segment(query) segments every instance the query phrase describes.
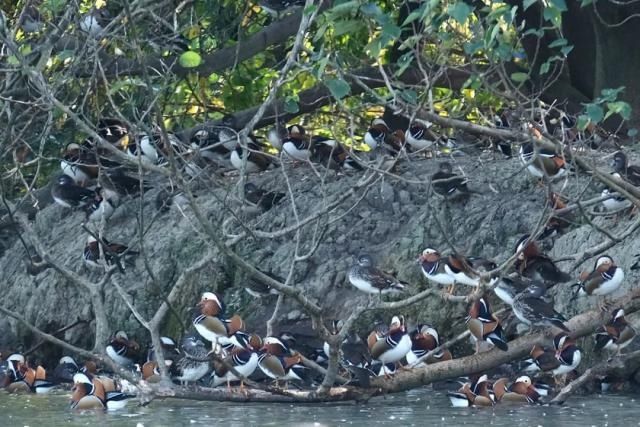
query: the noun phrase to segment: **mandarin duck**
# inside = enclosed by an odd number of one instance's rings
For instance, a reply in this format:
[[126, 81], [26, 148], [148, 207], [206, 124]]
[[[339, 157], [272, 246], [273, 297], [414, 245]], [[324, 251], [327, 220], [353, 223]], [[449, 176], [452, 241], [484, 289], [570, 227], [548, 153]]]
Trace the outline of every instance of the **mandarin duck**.
[[503, 351], [508, 351], [508, 345], [499, 319], [491, 311], [488, 301], [483, 297], [471, 304], [466, 322], [472, 337], [476, 342], [476, 354], [480, 349], [480, 342], [487, 342], [497, 347]]
[[442, 349], [438, 352], [434, 353], [422, 361], [420, 359], [440, 346], [439, 336], [437, 330], [430, 325], [418, 324], [410, 335], [412, 345], [411, 350], [406, 355], [406, 360], [409, 366], [422, 366], [452, 359], [450, 351], [446, 349]]
[[76, 143], [69, 143], [64, 149], [60, 165], [63, 174], [72, 178], [75, 184], [81, 187], [85, 187], [91, 179], [97, 178], [99, 169], [95, 153], [91, 151], [91, 147], [85, 144], [81, 145]]
[[268, 211], [283, 200], [286, 196], [286, 194], [281, 192], [269, 191], [258, 187], [254, 184], [249, 182], [244, 185], [244, 196], [246, 201], [250, 204], [259, 208], [264, 212]]
[[233, 167], [239, 171], [243, 170], [244, 157], [246, 151], [246, 163], [244, 166], [245, 173], [256, 173], [264, 171], [271, 165], [271, 157], [263, 151], [263, 149], [257, 142], [249, 141], [244, 148], [241, 144], [237, 145], [230, 155], [230, 161]]
[[621, 285], [625, 276], [623, 269], [618, 267], [610, 256], [606, 255], [602, 255], [597, 260], [591, 273], [582, 272], [580, 281], [572, 285], [572, 289], [575, 289], [572, 299], [585, 295], [606, 296], [616, 291]]
[[135, 341], [129, 339], [127, 334], [123, 331], [117, 331], [106, 348], [106, 354], [115, 362], [119, 365], [125, 368], [131, 368], [140, 358], [140, 345]]
[[540, 396], [533, 384], [530, 377], [526, 376], [521, 376], [512, 384], [508, 386], [509, 378], [501, 378], [494, 382], [493, 388], [497, 402], [532, 403], [538, 403]]
[[405, 135], [407, 144], [415, 151], [430, 151], [430, 149], [436, 145], [437, 136], [429, 129], [433, 123], [427, 122], [414, 121], [408, 129]]
[[439, 170], [431, 176], [431, 181], [434, 193], [445, 198], [449, 199], [461, 196], [467, 196], [477, 192], [468, 188], [468, 178], [453, 173], [453, 166], [448, 162], [441, 162], [439, 165]]
[[349, 282], [358, 289], [369, 294], [379, 294], [398, 293], [403, 291], [408, 284], [397, 279], [392, 275], [377, 268], [373, 264], [372, 258], [366, 254], [358, 256], [357, 262], [349, 269], [348, 276]]
[[412, 348], [412, 341], [407, 331], [404, 316], [394, 316], [389, 326], [388, 332], [374, 342], [368, 339], [369, 348], [372, 358], [377, 360], [384, 364], [393, 364], [398, 362], [403, 359]]
[[92, 203], [95, 201], [97, 195], [95, 191], [84, 188], [75, 184], [73, 178], [67, 175], [60, 175], [52, 186], [51, 190], [51, 194], [55, 202], [59, 205], [68, 208], [82, 207]]
[[575, 370], [581, 361], [581, 350], [576, 345], [576, 341], [567, 335], [567, 334], [561, 333], [554, 336], [554, 347], [556, 351], [556, 358], [561, 364], [551, 372], [557, 376], [566, 374]]
[[595, 350], [606, 349], [612, 351], [617, 355], [620, 354], [621, 350], [629, 345], [635, 337], [636, 333], [635, 329], [627, 322], [624, 316], [625, 312], [622, 308], [618, 308], [613, 311], [611, 320], [606, 324], [602, 328], [595, 336]]
[[295, 161], [299, 161], [306, 162], [310, 160], [312, 151], [312, 141], [303, 126], [299, 125], [293, 125], [288, 127], [288, 135], [282, 142], [282, 151]]
[[567, 319], [555, 310], [552, 303], [547, 302], [543, 297], [546, 292], [546, 286], [540, 283], [534, 283], [515, 297], [512, 306], [514, 315], [523, 323], [531, 327], [538, 326], [553, 326], [567, 332], [571, 332], [564, 323]]
[[517, 256], [514, 267], [519, 274], [528, 278], [545, 282], [552, 284], [563, 283], [571, 280], [571, 276], [561, 271], [549, 257], [541, 253], [536, 243], [530, 239], [530, 235], [525, 234], [517, 241], [515, 252]]
[[532, 176], [539, 179], [555, 179], [563, 176], [568, 172], [565, 160], [562, 156], [557, 155], [554, 151], [543, 148], [534, 147], [533, 142], [528, 142], [521, 145], [519, 152], [521, 162], [526, 165], [527, 169]]
[[[243, 341], [244, 346], [234, 348], [224, 360], [225, 363], [214, 362], [214, 369], [211, 375], [211, 386], [216, 387], [226, 382], [230, 390], [230, 382], [240, 381], [240, 387], [241, 393], [244, 389], [244, 380], [253, 374], [257, 367], [259, 357], [258, 352], [262, 346], [262, 341], [260, 337], [254, 334], [250, 336], [247, 341]], [[232, 372], [229, 366], [233, 368], [240, 376], [239, 378], [236, 373]]]
[[197, 306], [199, 313], [196, 313], [193, 320], [193, 324], [196, 330], [202, 337], [211, 342], [214, 352], [218, 352], [218, 346], [228, 344], [230, 336], [236, 332], [244, 329], [244, 322], [240, 316], [236, 314], [228, 319], [224, 318], [225, 306], [222, 300], [214, 292], [204, 292]]
[[196, 382], [209, 373], [211, 369], [208, 359], [209, 353], [204, 343], [197, 336], [188, 335], [182, 339], [180, 347], [182, 356], [175, 361], [172, 369], [174, 372], [173, 380], [179, 381], [183, 386], [188, 382]]
[[614, 154], [612, 166], [615, 172], [621, 175], [622, 178], [631, 184], [636, 187], [640, 186], [640, 166], [633, 165], [629, 165], [629, 161], [625, 153], [619, 151]]

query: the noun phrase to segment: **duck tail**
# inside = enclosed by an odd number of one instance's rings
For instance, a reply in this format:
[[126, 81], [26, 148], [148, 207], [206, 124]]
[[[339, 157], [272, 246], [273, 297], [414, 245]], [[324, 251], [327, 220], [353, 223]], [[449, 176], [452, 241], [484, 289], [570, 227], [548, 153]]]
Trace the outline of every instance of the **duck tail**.
[[508, 351], [508, 345], [502, 333], [500, 333], [492, 332], [492, 333], [488, 335], [486, 339], [499, 349], [503, 351]]

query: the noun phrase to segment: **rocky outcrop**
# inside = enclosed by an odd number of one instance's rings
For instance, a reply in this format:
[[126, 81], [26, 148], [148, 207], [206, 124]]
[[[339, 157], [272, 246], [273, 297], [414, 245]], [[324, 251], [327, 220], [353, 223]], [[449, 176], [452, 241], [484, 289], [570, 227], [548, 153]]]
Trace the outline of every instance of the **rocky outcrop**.
[[[505, 159], [493, 153], [479, 152], [449, 159], [470, 178], [470, 187], [478, 192], [465, 200], [445, 201], [430, 191], [429, 178], [436, 171], [438, 160], [420, 158], [402, 159], [390, 174], [382, 176], [375, 183], [301, 229], [298, 246], [294, 232], [268, 239], [251, 234], [252, 229], [270, 233], [295, 224], [295, 212], [300, 219], [321, 211], [357, 183], [361, 175], [346, 175], [302, 165], [295, 167], [288, 164], [248, 178], [263, 188], [285, 191], [289, 182], [295, 198], [295, 209], [289, 198], [265, 214], [238, 201], [238, 176], [216, 177], [195, 186], [198, 205], [216, 228], [231, 234], [245, 231], [247, 236], [233, 245], [235, 250], [263, 271], [286, 277], [295, 254], [304, 255], [321, 239], [313, 256], [295, 264], [294, 285], [303, 288], [306, 296], [323, 303], [328, 317], [346, 317], [355, 305], [369, 298], [350, 285], [345, 276], [356, 255], [363, 252], [371, 254], [382, 269], [395, 271], [400, 278], [410, 283], [410, 294], [431, 285], [422, 276], [416, 259], [426, 245], [448, 253], [450, 241], [463, 254], [484, 256], [502, 262], [512, 255], [518, 238], [534, 229], [545, 212], [547, 190], [535, 184], [516, 158]], [[180, 274], [213, 247], [208, 246], [189, 207], [173, 207], [167, 212], [159, 212], [155, 206], [156, 189], [141, 198], [125, 199], [109, 222], [104, 234], [108, 239], [133, 246], [147, 257], [151, 276], [140, 257], [120, 275], [127, 291], [143, 315], [150, 318]], [[5, 306], [24, 315], [28, 321], [49, 332], [81, 318], [92, 319], [92, 308], [85, 290], [73, 286], [51, 268], [33, 277], [25, 272], [25, 249], [15, 240], [0, 259], [3, 277], [0, 286]], [[276, 302], [273, 296], [255, 299], [242, 290], [247, 276], [221, 256], [206, 268], [190, 277], [174, 308], [181, 318], [169, 313], [163, 332], [172, 335], [182, 334], [182, 325], [190, 326], [190, 310], [203, 290], [222, 291], [230, 311], [242, 312], [250, 329], [263, 330]], [[102, 273], [85, 268], [81, 257], [87, 234], [81, 227], [85, 214], [50, 205], [36, 215], [34, 229], [58, 262], [96, 282]], [[433, 298], [402, 311], [412, 321], [433, 323], [444, 336], [451, 336], [463, 329], [466, 306]], [[553, 259], [566, 259], [605, 240], [606, 236], [579, 218], [565, 234], [544, 243]], [[113, 331], [124, 329], [144, 343], [149, 339], [112, 286], [106, 285], [103, 296]], [[601, 187], [588, 175], [577, 170], [568, 181], [558, 181], [553, 187], [571, 199], [586, 199], [600, 194]], [[607, 252], [627, 271], [623, 290], [634, 286], [638, 274], [630, 269], [640, 251], [640, 242], [632, 237]], [[278, 329], [312, 334], [309, 319], [295, 302], [286, 297], [277, 324]], [[556, 308], [569, 316], [595, 304], [595, 300], [586, 298], [571, 303], [569, 283], [555, 287]], [[34, 342], [30, 333], [11, 320], [3, 336], [16, 338], [2, 344], [27, 348]], [[593, 223], [618, 235], [632, 223], [627, 213], [615, 221], [607, 216], [593, 217]], [[92, 327], [86, 324], [67, 331], [63, 338], [88, 348], [92, 346]], [[393, 313], [368, 312], [358, 323], [359, 332], [365, 334], [374, 318], [388, 319]], [[579, 270], [593, 268], [591, 259], [570, 274], [578, 278]], [[572, 260], [558, 264], [569, 271]], [[47, 356], [57, 356], [61, 351], [53, 348]], [[145, 235], [140, 248], [139, 230]]]

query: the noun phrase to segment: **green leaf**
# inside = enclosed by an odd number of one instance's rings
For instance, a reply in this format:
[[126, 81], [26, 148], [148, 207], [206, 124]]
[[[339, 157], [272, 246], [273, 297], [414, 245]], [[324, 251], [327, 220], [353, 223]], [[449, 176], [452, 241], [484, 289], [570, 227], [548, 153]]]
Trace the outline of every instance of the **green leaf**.
[[285, 112], [289, 113], [294, 114], [299, 112], [299, 107], [298, 103], [295, 99], [291, 98], [287, 98], [284, 104], [284, 108]]
[[577, 125], [578, 130], [583, 131], [585, 130], [589, 123], [590, 122], [589, 117], [588, 117], [585, 115], [579, 115], [578, 117], [576, 127]]
[[590, 121], [594, 123], [598, 123], [602, 120], [604, 116], [604, 112], [603, 108], [599, 105], [595, 104], [587, 104], [586, 109], [586, 113]]
[[625, 120], [629, 120], [631, 113], [631, 106], [627, 102], [621, 101], [611, 102], [607, 103], [608, 110], [605, 116], [605, 120], [608, 117], [613, 114], [618, 114]]
[[342, 20], [334, 22], [334, 35], [338, 36], [349, 33], [353, 33], [364, 27], [365, 22], [361, 20]]
[[619, 95], [625, 88], [623, 85], [622, 87], [615, 88], [610, 88], [602, 89], [601, 92], [601, 100], [603, 101], [607, 101], [611, 102], [616, 100]]
[[574, 46], [572, 45], [567, 45], [569, 46], [565, 46], [560, 49], [561, 53], [565, 56], [569, 56], [568, 55], [574, 48]]
[[539, 74], [542, 75], [543, 75], [549, 72], [551, 64], [551, 62], [549, 61], [547, 61], [540, 66]]
[[328, 87], [334, 98], [338, 99], [338, 100], [343, 98], [349, 94], [351, 90], [350, 85], [342, 79], [328, 79], [323, 83]]
[[627, 135], [627, 136], [632, 137], [636, 136], [638, 133], [638, 129], [636, 128], [632, 128], [628, 130]]
[[381, 15], [383, 13], [379, 6], [372, 2], [370, 2], [361, 6], [360, 11], [365, 15], [374, 17], [377, 16]]
[[550, 43], [548, 47], [551, 48], [559, 47], [567, 45], [567, 41], [565, 38], [555, 39], [552, 43]]
[[550, 7], [548, 7], [544, 9], [543, 16], [545, 20], [550, 22], [556, 27], [560, 27], [561, 19], [561, 11], [556, 8]]
[[529, 79], [529, 77], [527, 73], [519, 72], [515, 72], [517, 73], [512, 73], [511, 76], [510, 76], [513, 81], [521, 83]]
[[184, 68], [194, 68], [198, 66], [202, 63], [202, 59], [199, 53], [192, 51], [187, 51], [180, 55], [179, 60], [179, 64]]
[[461, 1], [460, 1], [455, 4], [449, 7], [447, 13], [459, 23], [464, 24], [469, 16], [473, 10], [473, 8], [467, 4]]
[[552, 5], [558, 10], [563, 12], [568, 10], [567, 7], [565, 0], [550, 0], [551, 5]]
[[525, 11], [534, 4], [538, 2], [538, 0], [524, 0], [523, 3], [523, 10]]

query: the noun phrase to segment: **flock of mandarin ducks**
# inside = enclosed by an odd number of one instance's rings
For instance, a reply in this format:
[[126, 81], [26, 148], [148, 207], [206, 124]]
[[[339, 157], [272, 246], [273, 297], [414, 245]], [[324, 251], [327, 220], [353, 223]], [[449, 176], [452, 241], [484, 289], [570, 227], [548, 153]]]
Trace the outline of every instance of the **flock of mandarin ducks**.
[[[583, 357], [562, 314], [556, 311], [546, 291], [558, 284], [570, 281], [572, 276], [560, 270], [535, 242], [567, 227], [566, 218], [553, 216], [539, 236], [524, 235], [516, 242], [514, 272], [505, 276], [496, 271], [498, 265], [491, 260], [454, 253], [443, 255], [435, 248], [424, 248], [417, 260], [427, 281], [445, 287], [452, 293], [456, 285], [490, 288], [511, 310], [524, 329], [551, 328], [557, 331], [552, 347], [534, 345], [529, 362], [511, 384], [507, 377], [491, 382], [487, 375], [475, 375], [449, 396], [454, 406], [490, 406], [500, 402], [534, 403], [546, 394], [548, 387], [532, 377], [548, 374], [558, 377], [573, 373]], [[170, 337], [162, 337], [162, 348], [146, 352], [123, 331], [117, 331], [104, 351], [116, 364], [137, 373], [145, 382], [161, 381], [157, 355], [160, 350], [172, 380], [183, 385], [198, 384], [214, 387], [239, 382], [244, 393], [244, 380], [273, 379], [277, 385], [291, 382], [302, 388], [322, 380], [304, 362], [328, 363], [329, 344], [307, 349], [290, 333], [262, 338], [249, 332], [239, 315], [228, 316], [221, 295], [205, 291], [196, 307], [192, 323], [196, 333], [183, 338], [178, 346]], [[309, 135], [302, 125], [276, 126], [267, 136], [272, 149], [280, 151], [285, 156], [273, 156], [253, 135], [241, 140], [228, 117], [220, 127], [203, 127], [192, 134], [189, 143], [157, 129], [150, 133], [133, 131], [127, 123], [112, 119], [101, 119], [96, 130], [100, 137], [134, 162], [163, 168], [173, 158], [184, 174], [195, 178], [212, 164], [228, 164], [244, 173], [261, 172], [288, 158], [298, 164], [312, 162], [336, 170], [364, 170], [368, 153], [359, 153], [330, 138]], [[61, 161], [62, 174], [51, 190], [55, 203], [68, 208], [85, 208], [87, 222], [104, 222], [114, 214], [122, 197], [140, 195], [152, 187], [148, 174], [133, 173], [120, 158], [90, 137], [81, 144], [71, 143], [65, 148]], [[353, 382], [365, 387], [372, 376], [392, 377], [398, 368], [413, 369], [453, 359], [452, 353], [443, 345], [436, 329], [425, 322], [408, 328], [405, 316], [395, 315], [389, 324], [378, 323], [365, 341], [351, 332], [340, 346], [340, 365]], [[51, 376], [40, 366], [34, 367], [22, 354], [12, 354], [1, 363], [2, 386], [9, 392], [45, 393], [65, 383], [73, 384], [72, 409], [117, 409], [135, 396], [120, 390], [121, 383], [100, 372], [92, 359], [80, 366], [69, 356], [63, 357]], [[375, 119], [363, 137], [371, 152], [394, 156], [425, 153], [434, 158], [440, 147], [457, 148], [456, 140], [435, 135], [427, 122], [416, 121], [406, 130], [391, 130], [383, 119]], [[508, 338], [500, 318], [492, 311], [487, 294], [470, 304], [466, 323], [478, 353], [494, 347], [508, 352]], [[408, 284], [377, 268], [371, 256], [362, 254], [348, 272], [348, 281], [359, 290], [370, 294], [397, 294], [407, 290]], [[605, 297], [618, 289], [624, 280], [624, 272], [610, 256], [602, 255], [597, 259], [592, 272], [584, 273], [573, 286], [575, 297], [586, 295]], [[536, 178], [551, 180], [569, 173], [565, 157], [527, 143], [520, 146], [520, 158], [527, 170]], [[117, 265], [122, 269], [137, 252], [90, 232], [83, 255], [86, 264], [96, 268]], [[625, 321], [623, 309], [615, 309], [610, 320], [596, 335], [596, 348], [619, 353], [636, 335], [632, 327]], [[451, 163], [443, 162], [432, 178], [433, 191], [444, 198], [473, 194], [465, 177], [454, 174]], [[284, 194], [266, 191], [249, 182], [245, 187], [246, 201], [267, 210], [284, 199]], [[623, 152], [615, 153], [612, 173], [634, 185], [640, 184], [640, 167], [630, 166]], [[608, 210], [617, 210], [628, 201], [605, 188], [603, 206]], [[558, 210], [566, 206], [566, 201], [552, 192], [552, 206]], [[160, 191], [166, 197], [157, 207], [165, 208], [178, 194]], [[501, 141], [496, 147], [510, 158], [511, 145]], [[250, 286], [252, 295], [276, 292], [268, 287], [259, 292]], [[339, 334], [343, 322], [334, 321], [331, 330]], [[496, 126], [507, 126], [499, 117]]]

